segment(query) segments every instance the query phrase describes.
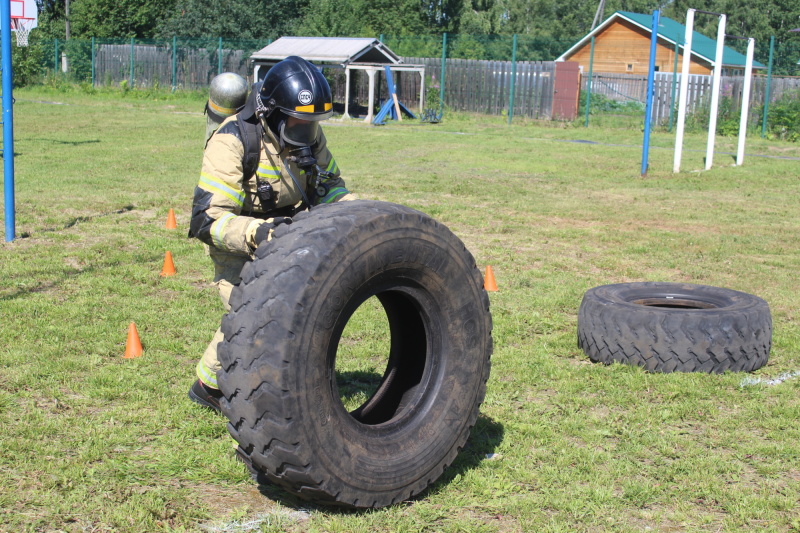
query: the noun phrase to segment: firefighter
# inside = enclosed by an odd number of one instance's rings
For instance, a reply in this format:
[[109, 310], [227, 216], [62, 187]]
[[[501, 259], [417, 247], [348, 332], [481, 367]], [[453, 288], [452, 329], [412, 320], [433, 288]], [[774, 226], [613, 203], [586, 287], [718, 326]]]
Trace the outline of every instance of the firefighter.
[[[224, 120], [206, 143], [199, 182], [195, 189], [189, 235], [205, 243], [214, 266], [214, 280], [226, 310], [230, 309], [228, 301], [235, 285], [239, 283], [242, 267], [251, 260], [258, 244], [271, 239], [273, 229], [282, 224], [290, 224], [295, 213], [310, 206], [356, 198], [346, 188], [338, 167], [328, 148], [319, 122], [332, 116], [332, 99], [330, 87], [319, 69], [300, 57], [290, 56], [271, 68], [262, 82], [255, 84], [242, 110]], [[224, 337], [219, 328], [196, 367], [197, 380], [189, 390], [189, 399], [201, 405], [220, 412], [220, 393], [215, 374], [220, 367], [217, 357], [217, 345]]]

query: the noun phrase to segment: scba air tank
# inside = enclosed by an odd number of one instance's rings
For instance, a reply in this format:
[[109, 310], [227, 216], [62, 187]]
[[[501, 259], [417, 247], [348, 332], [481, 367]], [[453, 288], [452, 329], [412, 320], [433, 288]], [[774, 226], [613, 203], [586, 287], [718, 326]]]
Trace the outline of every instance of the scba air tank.
[[248, 85], [246, 80], [238, 74], [230, 72], [218, 74], [211, 82], [209, 89], [209, 98], [206, 107], [207, 120], [206, 141], [226, 118], [236, 113], [238, 108], [244, 105], [248, 92]]

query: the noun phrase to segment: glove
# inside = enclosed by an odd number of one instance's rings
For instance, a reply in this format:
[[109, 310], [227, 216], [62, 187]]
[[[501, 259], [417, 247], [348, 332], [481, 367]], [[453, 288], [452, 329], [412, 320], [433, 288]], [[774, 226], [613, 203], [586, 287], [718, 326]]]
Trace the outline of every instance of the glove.
[[259, 225], [255, 232], [255, 236], [254, 239], [256, 246], [262, 242], [271, 240], [275, 228], [282, 224], [291, 224], [293, 221], [291, 217], [277, 217], [273, 218], [269, 218]]

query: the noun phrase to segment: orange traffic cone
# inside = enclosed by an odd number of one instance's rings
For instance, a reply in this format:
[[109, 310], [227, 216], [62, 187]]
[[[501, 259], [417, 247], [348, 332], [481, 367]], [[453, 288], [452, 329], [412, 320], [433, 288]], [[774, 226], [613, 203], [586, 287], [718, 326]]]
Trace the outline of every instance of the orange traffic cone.
[[486, 269], [484, 287], [486, 291], [494, 292], [499, 290], [496, 283], [494, 273], [493, 275], [493, 270], [491, 266], [487, 266]]
[[129, 328], [124, 358], [136, 358], [141, 356], [143, 350], [142, 346], [135, 323], [131, 321]]
[[160, 274], [163, 277], [175, 275], [176, 271], [173, 260], [172, 255], [170, 251], [166, 251], [162, 270]]
[[174, 211], [172, 208], [170, 208], [168, 214], [166, 225], [166, 229], [177, 229], [177, 225], [175, 216]]

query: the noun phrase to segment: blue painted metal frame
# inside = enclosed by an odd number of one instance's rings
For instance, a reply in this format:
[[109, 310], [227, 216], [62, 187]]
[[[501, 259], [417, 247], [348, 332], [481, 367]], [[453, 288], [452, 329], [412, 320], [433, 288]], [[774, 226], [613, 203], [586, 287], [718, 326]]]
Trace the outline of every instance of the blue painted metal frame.
[[[396, 95], [396, 86], [394, 83], [392, 72], [389, 66], [384, 66], [390, 96], [384, 103], [372, 122], [374, 124], [383, 124], [387, 116], [390, 115], [392, 120], [398, 120], [397, 112], [394, 105], [394, 100], [393, 96]], [[418, 117], [406, 107], [402, 103], [398, 102], [399, 109], [414, 119]]]
[[4, 178], [5, 240], [10, 243], [15, 237], [15, 210], [14, 187], [14, 150], [13, 127], [13, 101], [12, 92], [13, 82], [10, 19], [10, 0], [0, 0], [0, 22], [2, 26], [2, 33], [0, 37], [0, 50], [2, 54], [2, 72], [3, 144]]
[[647, 91], [646, 107], [644, 125], [644, 134], [641, 171], [642, 176], [646, 176], [649, 160], [649, 150], [651, 127], [653, 102], [654, 84], [654, 77], [656, 56], [656, 52], [660, 14], [659, 10], [653, 11], [650, 56]]

